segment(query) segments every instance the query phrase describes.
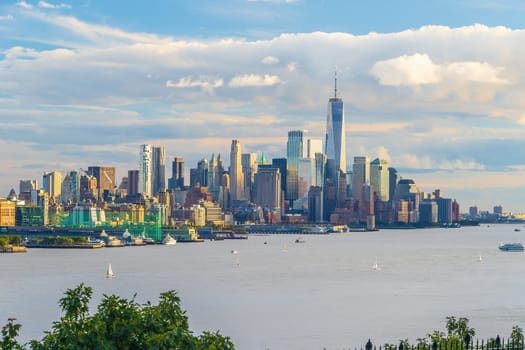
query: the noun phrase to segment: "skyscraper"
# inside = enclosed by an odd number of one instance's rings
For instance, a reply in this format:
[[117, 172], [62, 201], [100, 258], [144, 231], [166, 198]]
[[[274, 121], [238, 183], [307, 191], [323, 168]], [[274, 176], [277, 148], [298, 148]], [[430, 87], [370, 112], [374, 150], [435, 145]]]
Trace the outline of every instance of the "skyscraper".
[[308, 139], [307, 142], [307, 153], [306, 157], [310, 159], [314, 159], [317, 152], [318, 153], [323, 153], [322, 146], [322, 140], [320, 139]]
[[149, 197], [157, 195], [160, 191], [165, 189], [165, 151], [164, 147], [156, 147], [146, 144], [140, 145], [139, 174], [139, 193], [143, 194], [144, 196]]
[[354, 159], [353, 169], [352, 186], [352, 197], [357, 200], [361, 200], [364, 194], [363, 189], [363, 185], [369, 184], [370, 180], [370, 162], [368, 157], [364, 156], [355, 156]]
[[337, 77], [335, 77], [334, 97], [329, 99], [328, 108], [325, 147], [325, 153], [328, 160], [334, 160], [335, 170], [342, 174], [346, 174], [346, 140], [345, 131], [344, 108], [343, 100], [337, 97]]
[[287, 186], [286, 199], [292, 201], [297, 200], [299, 195], [298, 186], [298, 180], [299, 161], [303, 156], [303, 140], [304, 132], [301, 130], [288, 131], [287, 152]]
[[280, 172], [278, 168], [265, 168], [259, 170], [255, 175], [256, 195], [254, 200], [256, 204], [264, 208], [279, 208], [281, 201], [281, 183], [280, 185], [281, 177]]
[[171, 189], [178, 189], [176, 188], [184, 189], [185, 184], [184, 181], [184, 159], [181, 157], [175, 157], [173, 161], [172, 162], [172, 176], [169, 180], [169, 184], [168, 188]]
[[61, 192], [62, 177], [61, 173], [57, 171], [51, 172], [45, 172], [43, 176], [43, 187], [45, 191], [49, 194], [49, 198], [53, 200], [58, 198], [60, 196]]
[[95, 177], [97, 181], [97, 194], [100, 201], [104, 192], [104, 190], [108, 190], [109, 192], [113, 192], [116, 186], [115, 175], [115, 167], [99, 166], [88, 166], [88, 175]]
[[370, 182], [378, 196], [381, 201], [389, 201], [389, 177], [388, 162], [382, 159], [376, 158], [370, 164]]
[[254, 177], [257, 170], [257, 153], [244, 153], [241, 157], [241, 161], [244, 180], [244, 192], [246, 199], [253, 199], [251, 194], [254, 181]]
[[230, 159], [230, 173], [231, 189], [230, 187], [231, 200], [244, 200], [244, 181], [242, 169], [241, 150], [241, 145], [239, 140], [232, 140], [231, 146]]
[[139, 183], [139, 171], [137, 170], [128, 170], [128, 186], [127, 191], [128, 195], [135, 195], [138, 193]]
[[156, 196], [160, 191], [165, 190], [166, 186], [165, 181], [165, 148], [162, 146], [158, 147], [152, 147], [152, 174], [151, 172], [152, 180], [152, 195]]
[[150, 145], [144, 144], [140, 146], [139, 172], [139, 193], [143, 194], [146, 197], [150, 197], [152, 194], [152, 177], [153, 147]]

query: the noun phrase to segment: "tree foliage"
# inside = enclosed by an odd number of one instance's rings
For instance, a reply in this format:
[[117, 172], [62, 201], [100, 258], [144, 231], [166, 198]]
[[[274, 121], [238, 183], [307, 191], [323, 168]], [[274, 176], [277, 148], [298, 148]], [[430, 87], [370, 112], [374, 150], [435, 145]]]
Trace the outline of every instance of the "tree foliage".
[[[396, 350], [400, 349], [409, 350], [448, 349], [466, 349], [468, 343], [471, 348], [474, 340], [475, 333], [475, 329], [468, 326], [469, 318], [450, 316], [446, 318], [446, 333], [441, 331], [436, 330], [422, 338], [418, 338], [415, 344], [410, 344], [408, 339], [402, 339], [396, 344], [386, 343], [384, 346], [385, 350]], [[513, 326], [509, 341], [512, 344], [522, 346], [524, 339], [523, 330], [518, 326]], [[501, 344], [499, 336], [495, 338], [490, 338], [480, 349], [499, 349]]]
[[224, 337], [218, 332], [204, 332], [200, 336], [196, 336], [190, 331], [187, 316], [180, 306], [180, 299], [174, 291], [170, 291], [160, 294], [158, 305], [154, 305], [149, 302], [141, 305], [135, 301], [135, 297], [127, 299], [112, 295], [104, 295], [94, 314], [89, 315], [89, 303], [92, 293], [92, 288], [81, 284], [73, 289], [68, 289], [59, 302], [63, 314], [59, 321], [54, 322], [50, 331], [45, 332], [45, 336], [40, 340], [33, 340], [24, 345], [20, 345], [16, 340], [21, 325], [14, 323], [15, 319], [9, 319], [7, 324], [3, 327], [2, 332], [3, 339], [0, 343], [0, 349], [64, 350], [75, 349], [131, 350], [136, 349], [157, 350], [166, 349], [225, 350], [234, 349], [234, 345], [228, 337]]

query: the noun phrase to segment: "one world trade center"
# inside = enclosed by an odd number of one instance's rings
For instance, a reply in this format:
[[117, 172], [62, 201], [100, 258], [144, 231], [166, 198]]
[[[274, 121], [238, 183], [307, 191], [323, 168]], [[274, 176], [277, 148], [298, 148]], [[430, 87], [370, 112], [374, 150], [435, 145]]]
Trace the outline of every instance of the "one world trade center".
[[334, 97], [329, 99], [327, 117], [327, 121], [325, 145], [325, 153], [327, 157], [328, 165], [328, 173], [333, 172], [332, 174], [326, 174], [335, 179], [346, 173], [346, 143], [345, 130], [344, 107], [343, 100], [337, 97], [337, 76], [335, 77], [334, 92]]

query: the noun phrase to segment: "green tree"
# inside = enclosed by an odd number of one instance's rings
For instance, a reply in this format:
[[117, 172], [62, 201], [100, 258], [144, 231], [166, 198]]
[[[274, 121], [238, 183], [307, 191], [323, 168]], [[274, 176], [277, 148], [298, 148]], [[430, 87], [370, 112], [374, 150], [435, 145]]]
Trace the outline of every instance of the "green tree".
[[512, 328], [510, 339], [511, 344], [518, 345], [522, 345], [524, 341], [524, 337], [523, 330], [522, 328], [516, 325]]
[[[27, 345], [34, 350], [70, 350], [77, 349], [130, 350], [134, 349], [157, 350], [167, 349], [196, 350], [227, 350], [234, 349], [234, 345], [228, 337], [224, 337], [218, 332], [204, 332], [200, 336], [196, 336], [191, 332], [185, 311], [180, 306], [180, 299], [174, 291], [170, 291], [160, 294], [158, 305], [154, 305], [149, 302], [142, 305], [135, 301], [135, 296], [130, 300], [113, 295], [104, 295], [95, 314], [89, 315], [89, 304], [93, 290], [83, 284], [73, 289], [68, 289], [59, 302], [63, 315], [59, 321], [54, 322], [51, 330], [46, 333], [42, 340], [33, 340]], [[27, 349], [15, 341], [21, 326], [14, 323], [14, 319], [9, 319], [8, 324], [2, 330], [3, 339], [0, 345], [0, 349]]]
[[24, 349], [16, 340], [16, 336], [17, 338], [21, 325], [16, 323], [14, 318], [9, 318], [7, 324], [3, 326], [1, 332], [2, 336], [2, 340], [0, 342], [0, 349], [5, 350], [13, 350]]

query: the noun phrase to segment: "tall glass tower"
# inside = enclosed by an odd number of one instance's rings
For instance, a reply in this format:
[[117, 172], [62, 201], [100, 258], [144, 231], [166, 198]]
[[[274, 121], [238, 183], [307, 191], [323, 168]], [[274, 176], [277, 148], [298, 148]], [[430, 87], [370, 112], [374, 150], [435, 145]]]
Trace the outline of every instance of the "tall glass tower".
[[335, 76], [334, 83], [334, 97], [329, 99], [327, 117], [326, 137], [325, 144], [325, 153], [327, 157], [327, 160], [333, 160], [335, 165], [335, 170], [342, 174], [346, 174], [346, 142], [345, 131], [344, 108], [343, 100], [337, 97], [337, 76]]
[[303, 138], [304, 132], [301, 130], [288, 131], [287, 152], [287, 182], [286, 199], [292, 201], [297, 200], [299, 195], [298, 186], [298, 180], [299, 161], [303, 156]]
[[146, 197], [150, 197], [152, 194], [152, 179], [153, 157], [153, 146], [146, 144], [140, 146], [139, 172], [139, 193], [143, 194]]
[[230, 156], [230, 179], [231, 183], [230, 186], [231, 200], [244, 200], [244, 180], [243, 176], [242, 167], [241, 145], [239, 140], [232, 140]]

